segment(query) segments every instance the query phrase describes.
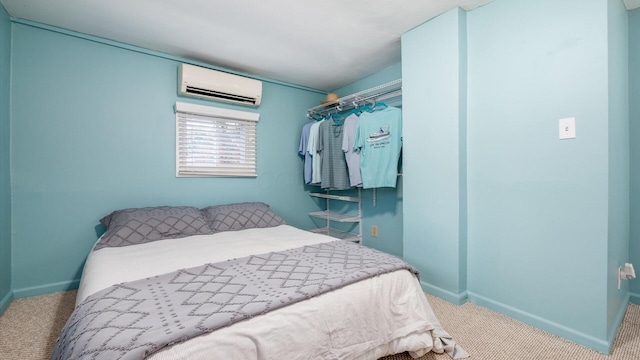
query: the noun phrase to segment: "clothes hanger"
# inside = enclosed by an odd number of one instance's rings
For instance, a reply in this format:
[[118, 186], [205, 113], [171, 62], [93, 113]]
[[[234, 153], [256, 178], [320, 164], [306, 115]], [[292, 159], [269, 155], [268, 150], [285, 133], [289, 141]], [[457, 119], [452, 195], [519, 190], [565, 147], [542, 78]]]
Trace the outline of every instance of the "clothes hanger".
[[374, 112], [377, 108], [382, 107], [380, 108], [384, 109], [388, 107], [384, 102], [377, 102], [373, 105], [372, 110], [374, 110]]
[[324, 119], [325, 118], [320, 115], [315, 113], [311, 114], [307, 114], [307, 118], [313, 121], [319, 121]]
[[371, 106], [366, 103], [366, 101], [362, 100], [359, 101], [364, 101], [364, 103], [362, 104], [360, 104], [355, 101], [353, 102], [354, 106], [354, 108], [350, 114], [354, 114], [359, 116], [361, 114], [364, 112], [368, 112], [371, 111]]
[[350, 110], [344, 114], [344, 118], [346, 118], [353, 114], [358, 115], [360, 115], [362, 112], [362, 108], [360, 108], [354, 101], [354, 108]]
[[364, 112], [371, 112], [373, 109], [371, 105], [365, 104], [365, 105], [359, 108], [360, 114]]
[[344, 119], [347, 117], [337, 112], [332, 115], [331, 116], [331, 117], [333, 120], [334, 125], [343, 125], [344, 121]]

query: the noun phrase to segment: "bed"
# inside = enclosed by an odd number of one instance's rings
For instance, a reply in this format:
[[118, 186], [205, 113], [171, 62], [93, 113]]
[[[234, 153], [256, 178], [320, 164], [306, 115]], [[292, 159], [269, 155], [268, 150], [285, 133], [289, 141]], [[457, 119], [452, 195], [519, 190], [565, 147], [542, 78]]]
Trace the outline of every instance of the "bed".
[[[154, 349], [142, 357], [155, 360], [198, 359], [373, 359], [407, 351], [414, 359], [432, 351], [438, 353], [446, 352], [455, 359], [468, 356], [441, 327], [420, 287], [416, 275], [405, 268], [356, 281], [312, 297], [283, 306], [189, 338], [182, 337]], [[250, 258], [258, 254], [281, 254], [295, 249], [324, 248], [344, 243], [328, 236], [312, 233], [287, 225], [263, 203], [240, 203], [200, 209], [189, 208], [188, 225], [166, 224], [167, 210], [174, 211], [172, 207], [142, 209], [144, 220], [130, 215], [141, 209], [126, 209], [123, 224], [129, 239], [116, 239], [114, 244], [105, 246], [104, 237], [124, 228], [115, 226], [116, 211], [104, 220], [109, 229], [96, 243], [88, 256], [79, 287], [74, 314], [93, 298], [117, 284], [124, 287], [134, 281], [172, 274], [180, 269], [190, 269], [207, 264], [216, 264]], [[116, 351], [101, 353], [83, 344], [82, 335], [75, 334], [76, 346], [71, 357], [66, 341], [75, 336], [68, 327], [78, 323], [80, 318], [72, 314], [51, 358], [135, 358]], [[164, 220], [156, 221], [158, 211], [163, 212]], [[204, 220], [192, 221], [191, 217], [198, 218], [198, 211]], [[198, 230], [199, 221], [206, 224]], [[149, 225], [149, 218], [154, 218], [154, 224]]]

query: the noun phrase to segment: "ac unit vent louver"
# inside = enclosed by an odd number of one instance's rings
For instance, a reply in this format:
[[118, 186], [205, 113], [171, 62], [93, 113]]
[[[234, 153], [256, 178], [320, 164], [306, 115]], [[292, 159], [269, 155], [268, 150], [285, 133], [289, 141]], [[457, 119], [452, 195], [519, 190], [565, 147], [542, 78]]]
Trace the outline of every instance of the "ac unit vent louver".
[[235, 102], [240, 102], [256, 106], [256, 98], [247, 97], [238, 95], [228, 94], [212, 90], [187, 86], [186, 89], [186, 93], [194, 95], [200, 95], [209, 98], [214, 98], [222, 100], [227, 100]]

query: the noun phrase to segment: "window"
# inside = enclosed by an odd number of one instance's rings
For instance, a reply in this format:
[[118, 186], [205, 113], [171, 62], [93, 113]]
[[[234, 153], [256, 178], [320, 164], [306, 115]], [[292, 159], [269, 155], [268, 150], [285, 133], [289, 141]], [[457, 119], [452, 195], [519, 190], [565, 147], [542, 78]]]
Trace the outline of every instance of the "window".
[[256, 168], [257, 149], [256, 144], [256, 131], [259, 114], [254, 113], [213, 107], [180, 102], [176, 102], [176, 177], [185, 177], [228, 176], [239, 177], [257, 177]]

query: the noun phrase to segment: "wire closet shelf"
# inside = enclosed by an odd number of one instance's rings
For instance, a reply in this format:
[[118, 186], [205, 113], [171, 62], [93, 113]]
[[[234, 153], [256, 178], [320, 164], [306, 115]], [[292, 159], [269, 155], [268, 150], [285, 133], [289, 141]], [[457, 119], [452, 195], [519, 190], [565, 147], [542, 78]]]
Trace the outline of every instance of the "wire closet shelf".
[[313, 107], [308, 109], [307, 118], [312, 119], [319, 117], [323, 117], [362, 106], [368, 103], [373, 104], [378, 101], [394, 98], [402, 95], [402, 79], [398, 79], [390, 82], [373, 87], [350, 95], [345, 96], [333, 101]]

